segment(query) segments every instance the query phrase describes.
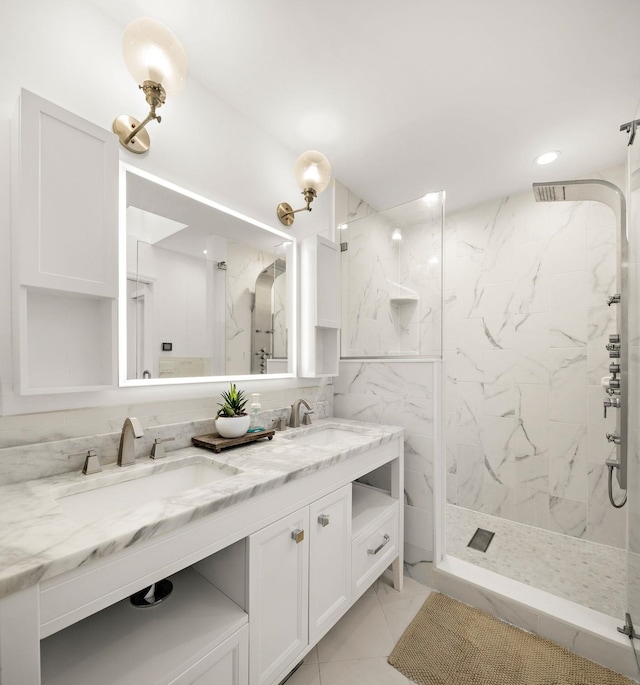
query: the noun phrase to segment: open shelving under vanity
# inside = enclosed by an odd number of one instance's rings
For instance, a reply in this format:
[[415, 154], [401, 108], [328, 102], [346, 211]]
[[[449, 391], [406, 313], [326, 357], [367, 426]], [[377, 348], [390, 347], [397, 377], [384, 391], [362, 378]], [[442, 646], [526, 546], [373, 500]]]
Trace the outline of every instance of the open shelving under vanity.
[[126, 683], [164, 683], [174, 685], [197, 682], [206, 675], [208, 683], [241, 682], [242, 661], [246, 661], [248, 616], [242, 609], [193, 568], [187, 568], [169, 577], [173, 585], [173, 591], [165, 600], [151, 607], [137, 608], [127, 598], [41, 641], [42, 685], [70, 685], [90, 682], [94, 685], [118, 685]]

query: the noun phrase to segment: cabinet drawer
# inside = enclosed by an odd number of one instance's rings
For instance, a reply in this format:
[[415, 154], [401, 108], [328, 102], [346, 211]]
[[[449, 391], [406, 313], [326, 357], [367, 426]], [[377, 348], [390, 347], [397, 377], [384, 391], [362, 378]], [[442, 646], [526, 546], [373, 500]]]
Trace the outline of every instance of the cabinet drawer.
[[354, 595], [353, 599], [361, 595], [395, 558], [398, 554], [398, 510], [396, 505], [385, 518], [377, 521], [360, 534], [353, 542], [352, 553], [352, 585]]

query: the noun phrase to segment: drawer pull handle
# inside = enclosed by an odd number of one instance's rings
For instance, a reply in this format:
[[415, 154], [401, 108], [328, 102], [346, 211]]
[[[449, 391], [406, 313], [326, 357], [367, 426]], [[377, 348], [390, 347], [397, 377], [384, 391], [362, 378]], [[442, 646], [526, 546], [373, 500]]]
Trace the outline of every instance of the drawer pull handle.
[[304, 530], [300, 529], [295, 529], [291, 534], [292, 539], [298, 544], [304, 540]]
[[390, 540], [390, 536], [388, 534], [384, 534], [384, 539], [383, 541], [377, 548], [373, 549], [368, 549], [367, 552], [370, 555], [375, 555], [384, 547], [385, 547]]
[[329, 515], [327, 514], [323, 514], [319, 515], [317, 520], [319, 524], [323, 527], [325, 527], [330, 524], [329, 523]]

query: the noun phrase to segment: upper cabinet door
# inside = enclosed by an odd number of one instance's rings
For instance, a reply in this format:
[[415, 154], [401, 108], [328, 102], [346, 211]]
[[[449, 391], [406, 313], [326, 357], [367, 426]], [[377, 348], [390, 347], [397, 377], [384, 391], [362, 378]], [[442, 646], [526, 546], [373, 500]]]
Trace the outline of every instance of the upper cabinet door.
[[23, 89], [15, 118], [13, 177], [14, 188], [12, 212], [13, 262], [16, 269], [16, 284], [105, 297], [116, 297], [118, 278], [118, 141], [115, 135]]

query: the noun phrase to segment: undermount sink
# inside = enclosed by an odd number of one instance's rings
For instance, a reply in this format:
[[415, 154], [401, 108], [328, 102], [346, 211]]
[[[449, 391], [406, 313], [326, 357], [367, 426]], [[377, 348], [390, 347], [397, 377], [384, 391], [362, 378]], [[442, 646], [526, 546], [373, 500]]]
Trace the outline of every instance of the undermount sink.
[[332, 425], [320, 425], [297, 433], [293, 432], [282, 436], [299, 443], [312, 446], [333, 448], [337, 446], [348, 446], [356, 442], [361, 442], [362, 438], [367, 435], [367, 431], [362, 429], [354, 429], [354, 427], [346, 426], [342, 427], [333, 423]]
[[[240, 469], [217, 463], [213, 461], [200, 459], [178, 464], [172, 468], [167, 464], [152, 472], [147, 470], [134, 474], [127, 474], [126, 470], [117, 474], [108, 474], [93, 481], [78, 491], [78, 484], [62, 491], [58, 489], [52, 492], [54, 499], [68, 517], [81, 523], [88, 523], [113, 514], [126, 512], [148, 503], [229, 478], [241, 473]], [[114, 477], [119, 478], [114, 483]]]

